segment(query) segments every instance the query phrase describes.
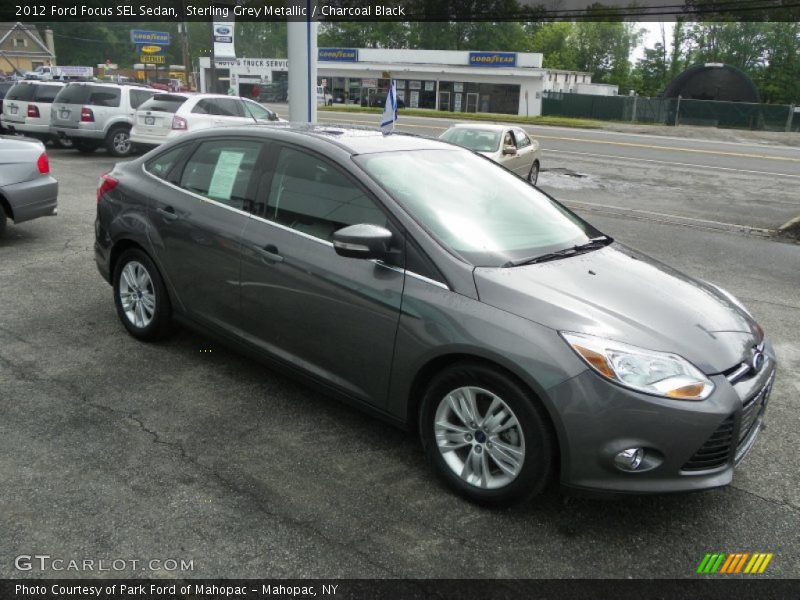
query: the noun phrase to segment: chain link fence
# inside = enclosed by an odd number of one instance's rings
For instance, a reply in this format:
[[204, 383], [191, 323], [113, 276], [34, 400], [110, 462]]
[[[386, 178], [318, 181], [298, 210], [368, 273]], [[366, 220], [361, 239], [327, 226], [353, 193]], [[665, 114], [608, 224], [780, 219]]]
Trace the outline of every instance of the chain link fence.
[[779, 105], [672, 98], [654, 98], [634, 96], [604, 96], [558, 92], [544, 92], [542, 99], [542, 115], [640, 123], [671, 125], [691, 125], [771, 131], [800, 131], [800, 108], [793, 105]]

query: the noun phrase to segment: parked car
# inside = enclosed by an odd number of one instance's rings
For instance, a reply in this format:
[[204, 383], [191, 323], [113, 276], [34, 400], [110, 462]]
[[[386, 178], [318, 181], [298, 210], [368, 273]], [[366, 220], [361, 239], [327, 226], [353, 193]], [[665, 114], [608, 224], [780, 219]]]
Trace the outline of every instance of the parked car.
[[57, 209], [58, 183], [50, 174], [48, 157], [43, 143], [39, 141], [4, 136], [0, 138], [0, 236], [4, 232], [9, 218], [17, 224], [43, 216], [56, 215]]
[[[387, 92], [380, 92], [378, 93], [374, 93], [367, 96], [362, 96], [360, 102], [361, 106], [377, 107], [384, 108], [387, 97]], [[406, 106], [402, 99], [397, 98], [397, 108], [405, 108]]]
[[215, 94], [172, 94], [157, 94], [142, 104], [136, 112], [134, 125], [131, 131], [131, 142], [143, 146], [154, 146], [191, 131], [222, 126], [242, 125], [282, 121], [275, 112], [249, 99]]
[[310, 380], [328, 392], [419, 433], [431, 465], [448, 485], [474, 502], [500, 505], [538, 493], [557, 473], [565, 486], [614, 492], [674, 492], [724, 486], [757, 437], [775, 375], [775, 352], [754, 317], [728, 291], [682, 274], [612, 239], [530, 184], [478, 154], [438, 140], [345, 127], [288, 125], [214, 129], [189, 134], [104, 174], [98, 189], [95, 256], [101, 274], [113, 287], [113, 300], [122, 325], [136, 338], [153, 341], [169, 334], [172, 319], [202, 330]]
[[120, 157], [130, 155], [133, 149], [130, 139], [130, 132], [134, 119], [134, 111], [146, 100], [158, 92], [152, 89], [138, 86], [103, 83], [93, 83], [82, 82], [67, 84], [55, 98], [51, 113], [51, 132], [61, 139], [71, 139], [75, 148], [84, 153], [91, 153], [103, 144], [112, 156]]
[[62, 82], [48, 81], [21, 81], [9, 89], [3, 101], [3, 106], [0, 118], [4, 130], [11, 134], [18, 134], [37, 139], [45, 143], [52, 140], [56, 146], [69, 146], [69, 140], [63, 143], [50, 132], [51, 107], [54, 99], [64, 86]]
[[541, 165], [541, 150], [538, 141], [531, 138], [521, 127], [505, 125], [476, 123], [453, 125], [440, 135], [440, 139], [450, 142], [479, 153], [502, 165], [508, 169], [527, 179], [533, 184], [537, 183]]
[[[15, 81], [5, 80], [0, 83], [0, 115], [2, 115], [3, 107], [3, 101], [7, 92], [15, 85]], [[2, 119], [0, 119], [0, 133], [5, 133], [5, 129], [2, 125]]]

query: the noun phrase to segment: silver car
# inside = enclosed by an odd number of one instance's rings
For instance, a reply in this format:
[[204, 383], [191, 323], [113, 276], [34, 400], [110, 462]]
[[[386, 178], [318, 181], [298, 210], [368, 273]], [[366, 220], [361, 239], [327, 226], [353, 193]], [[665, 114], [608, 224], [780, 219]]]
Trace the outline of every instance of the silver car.
[[455, 124], [441, 134], [440, 139], [450, 142], [479, 153], [493, 160], [522, 177], [527, 179], [533, 184], [537, 184], [541, 163], [541, 153], [539, 143], [518, 126], [494, 124], [479, 124]]
[[58, 182], [49, 174], [49, 161], [43, 144], [39, 141], [3, 136], [0, 140], [0, 236], [4, 231], [9, 218], [17, 224], [42, 216], [55, 215], [57, 211]]
[[77, 150], [84, 153], [94, 152], [99, 146], [104, 146], [111, 155], [116, 157], [127, 156], [132, 152], [133, 148], [130, 138], [130, 131], [133, 125], [136, 109], [145, 101], [158, 92], [157, 90], [136, 86], [88, 82], [70, 83], [60, 91], [53, 102], [51, 114], [51, 133], [61, 138], [70, 138]]

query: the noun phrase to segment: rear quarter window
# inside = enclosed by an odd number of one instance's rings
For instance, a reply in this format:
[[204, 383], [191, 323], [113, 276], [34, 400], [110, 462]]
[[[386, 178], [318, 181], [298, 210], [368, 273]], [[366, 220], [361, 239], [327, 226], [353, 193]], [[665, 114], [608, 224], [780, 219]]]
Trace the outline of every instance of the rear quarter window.
[[87, 103], [90, 105], [104, 107], [119, 107], [121, 94], [119, 88], [107, 88], [97, 87], [91, 89], [90, 95]]
[[61, 90], [63, 86], [49, 85], [41, 85], [37, 87], [35, 95], [35, 102], [48, 103], [52, 103]]

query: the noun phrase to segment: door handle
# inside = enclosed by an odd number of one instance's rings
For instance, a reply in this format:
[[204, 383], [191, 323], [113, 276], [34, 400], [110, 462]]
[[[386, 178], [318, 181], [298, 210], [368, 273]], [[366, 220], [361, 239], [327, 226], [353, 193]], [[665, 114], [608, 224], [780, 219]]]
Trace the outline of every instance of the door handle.
[[284, 261], [284, 257], [278, 253], [277, 247], [271, 244], [262, 247], [256, 247], [257, 252], [261, 255], [261, 260], [266, 263], [271, 264], [279, 263]]
[[158, 208], [157, 210], [162, 217], [168, 221], [172, 221], [177, 220], [178, 216], [175, 212], [174, 207], [169, 206], [165, 208]]

